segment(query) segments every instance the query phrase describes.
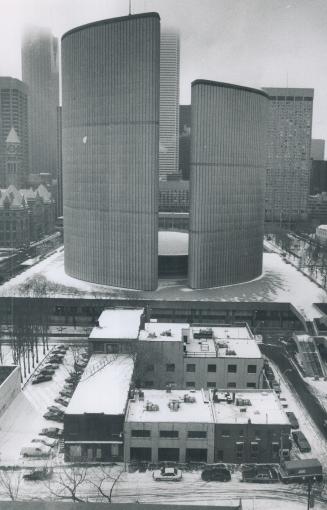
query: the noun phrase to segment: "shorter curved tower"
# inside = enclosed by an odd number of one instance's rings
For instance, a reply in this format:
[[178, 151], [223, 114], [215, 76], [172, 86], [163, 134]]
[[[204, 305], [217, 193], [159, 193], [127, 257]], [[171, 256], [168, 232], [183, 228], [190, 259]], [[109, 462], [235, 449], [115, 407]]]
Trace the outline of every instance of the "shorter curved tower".
[[189, 284], [191, 288], [204, 288], [228, 285], [247, 281], [258, 277], [262, 271], [264, 220], [264, 202], [266, 162], [266, 128], [268, 97], [263, 91], [229, 84], [204, 80], [196, 80], [192, 84], [191, 172], [190, 179], [190, 234], [189, 257]]

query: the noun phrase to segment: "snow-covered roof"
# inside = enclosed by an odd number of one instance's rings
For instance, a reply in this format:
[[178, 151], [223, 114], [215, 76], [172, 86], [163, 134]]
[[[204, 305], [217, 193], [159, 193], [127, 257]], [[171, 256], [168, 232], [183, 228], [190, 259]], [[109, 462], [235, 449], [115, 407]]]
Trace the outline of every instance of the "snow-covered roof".
[[131, 357], [127, 355], [110, 355], [96, 354], [91, 356], [89, 362], [66, 410], [66, 414], [103, 413], [107, 415], [120, 415], [124, 414], [126, 404], [134, 367], [134, 363]]
[[[135, 399], [135, 401], [129, 400], [129, 405], [125, 420], [127, 422], [188, 422], [213, 423], [209, 400], [206, 400], [202, 391], [173, 390], [170, 394], [164, 390], [142, 390], [144, 394], [144, 400]], [[195, 398], [195, 402], [184, 402], [184, 394]], [[171, 401], [179, 401], [178, 410], [172, 410]], [[146, 410], [152, 407], [148, 404], [153, 404], [157, 406], [157, 410]]]
[[100, 326], [93, 328], [89, 337], [91, 339], [136, 339], [138, 336], [141, 318], [144, 311], [143, 309], [110, 309], [102, 311], [98, 321]]
[[185, 323], [167, 323], [151, 322], [145, 324], [144, 330], [141, 330], [139, 336], [139, 340], [146, 341], [182, 341], [182, 329], [189, 329], [189, 324]]
[[235, 395], [233, 404], [227, 400], [223, 400], [225, 393], [218, 393], [219, 399], [219, 403], [213, 403], [215, 423], [228, 424], [247, 424], [250, 419], [252, 424], [270, 424], [289, 425], [289, 421], [276, 393], [271, 390], [255, 390], [251, 391], [244, 391], [228, 392], [230, 396]]

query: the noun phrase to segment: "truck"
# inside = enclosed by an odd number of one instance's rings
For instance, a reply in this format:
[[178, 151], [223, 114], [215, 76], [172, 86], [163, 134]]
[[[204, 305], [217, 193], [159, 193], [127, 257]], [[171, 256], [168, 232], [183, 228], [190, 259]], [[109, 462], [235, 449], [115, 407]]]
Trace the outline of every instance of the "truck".
[[286, 484], [291, 483], [302, 483], [310, 481], [314, 481], [321, 482], [323, 479], [323, 475], [322, 466], [318, 459], [313, 458], [311, 459], [307, 459], [287, 461], [282, 461], [278, 469], [278, 473], [281, 481]]

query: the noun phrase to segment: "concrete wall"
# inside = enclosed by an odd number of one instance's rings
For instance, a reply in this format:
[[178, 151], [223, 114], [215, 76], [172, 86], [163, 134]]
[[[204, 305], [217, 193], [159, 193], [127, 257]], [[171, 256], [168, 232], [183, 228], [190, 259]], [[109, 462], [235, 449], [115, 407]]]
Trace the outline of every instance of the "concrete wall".
[[62, 115], [65, 252], [65, 270], [69, 275], [85, 280], [108, 285], [146, 290], [157, 288], [158, 238], [158, 180], [160, 20], [156, 13], [148, 13], [98, 22], [80, 27], [65, 34], [62, 40]]
[[14, 367], [9, 367], [3, 366], [5, 367], [0, 367], [0, 376], [1, 374], [1, 370], [8, 369], [12, 369], [11, 373], [7, 376], [0, 386], [0, 416], [3, 414], [13, 401], [18, 394], [19, 394], [21, 390], [21, 386], [20, 369], [18, 366]]
[[190, 182], [190, 232], [189, 255], [189, 284], [191, 288], [205, 288], [232, 284], [250, 280], [260, 275], [262, 271], [266, 144], [266, 121], [268, 101], [267, 97], [262, 91], [204, 80], [196, 80], [192, 85], [191, 167]]

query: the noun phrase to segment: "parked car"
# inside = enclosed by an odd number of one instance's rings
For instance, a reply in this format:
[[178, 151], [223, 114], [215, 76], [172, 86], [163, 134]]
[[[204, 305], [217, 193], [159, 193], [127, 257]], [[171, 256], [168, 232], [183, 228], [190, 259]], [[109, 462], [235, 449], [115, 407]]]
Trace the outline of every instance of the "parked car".
[[32, 384], [36, 384], [52, 380], [52, 375], [48, 374], [42, 374], [35, 376], [32, 380]]
[[61, 397], [57, 397], [56, 399], [55, 397], [55, 402], [56, 402], [60, 404], [65, 407], [67, 407], [69, 403], [69, 399]]
[[50, 438], [44, 439], [40, 438], [36, 438], [31, 441], [33, 443], [39, 443], [44, 444], [44, 445], [52, 448], [58, 445], [58, 439]]
[[57, 406], [48, 406], [47, 409], [48, 411], [60, 414], [64, 414], [64, 409]]
[[34, 481], [43, 480], [49, 479], [52, 475], [53, 473], [53, 469], [51, 468], [44, 467], [42, 468], [34, 468], [28, 472], [23, 475], [23, 479], [28, 480]]
[[50, 367], [43, 367], [45, 368], [41, 368], [37, 373], [37, 375], [53, 375], [55, 373], [55, 369]]
[[300, 431], [293, 431], [292, 434], [294, 441], [297, 445], [301, 453], [311, 452], [311, 447], [307, 439], [303, 433], [299, 430]]
[[45, 419], [54, 421], [63, 422], [64, 418], [64, 413], [60, 414], [56, 412], [47, 411], [43, 416]]
[[62, 429], [55, 427], [52, 427], [48, 428], [43, 428], [39, 434], [39, 435], [43, 435], [52, 438], [58, 438], [62, 436]]
[[49, 359], [49, 362], [52, 363], [61, 364], [63, 360], [64, 356], [65, 355], [54, 354], [56, 355], [52, 355]]
[[153, 473], [153, 479], [156, 481], [180, 481], [182, 478], [182, 471], [179, 469], [172, 467], [163, 467], [159, 470], [155, 470]]
[[242, 482], [263, 483], [274, 483], [278, 482], [278, 474], [274, 468], [262, 468], [258, 467], [260, 468], [253, 470], [255, 471], [246, 470], [242, 472]]
[[73, 393], [74, 393], [74, 389], [63, 389], [58, 393], [63, 397], [70, 397], [68, 398], [72, 397]]
[[202, 480], [207, 482], [212, 481], [217, 481], [226, 482], [231, 480], [231, 474], [229, 470], [225, 468], [215, 467], [207, 467], [202, 471], [201, 476]]
[[294, 413], [290, 411], [289, 410], [286, 414], [289, 420], [292, 429], [297, 429], [299, 428], [299, 424], [297, 419]]
[[51, 451], [50, 447], [46, 447], [45, 445], [37, 445], [33, 446], [23, 447], [20, 452], [23, 457], [31, 457], [46, 458], [50, 456]]
[[50, 362], [46, 364], [45, 367], [46, 368], [52, 368], [56, 370], [59, 368], [59, 364], [57, 363], [52, 363]]

